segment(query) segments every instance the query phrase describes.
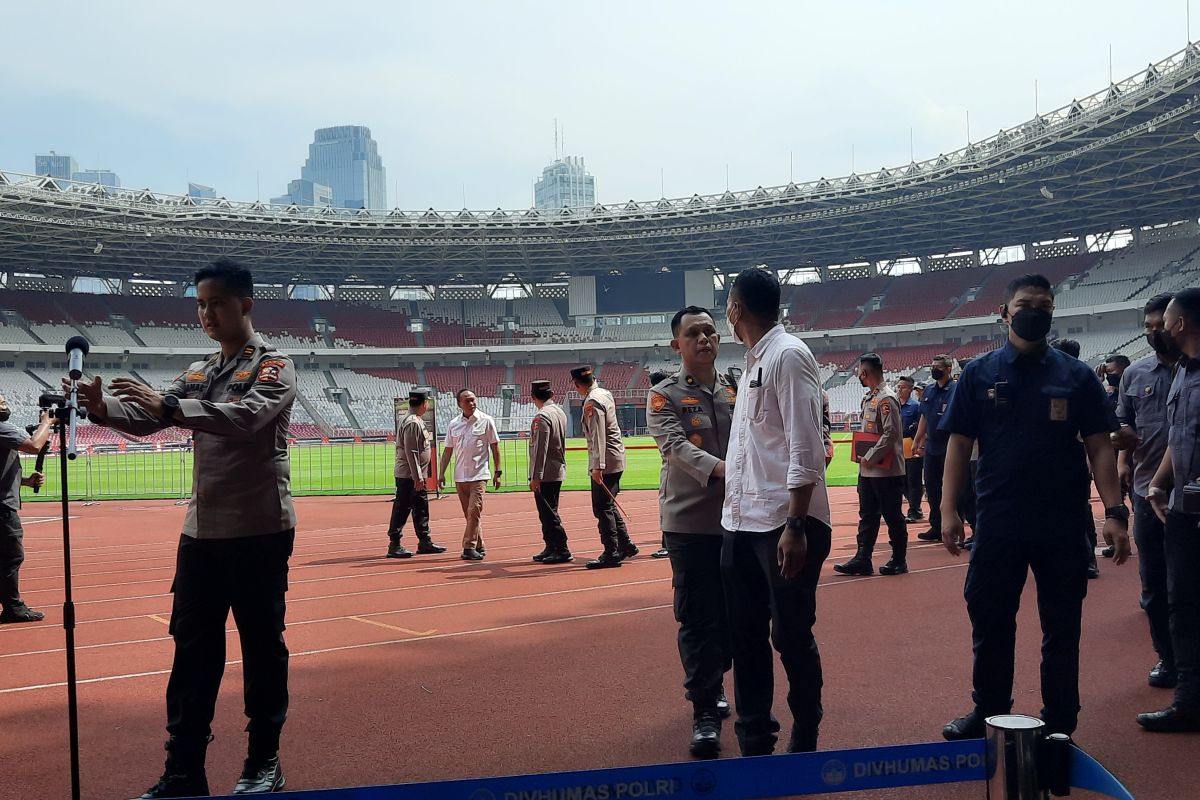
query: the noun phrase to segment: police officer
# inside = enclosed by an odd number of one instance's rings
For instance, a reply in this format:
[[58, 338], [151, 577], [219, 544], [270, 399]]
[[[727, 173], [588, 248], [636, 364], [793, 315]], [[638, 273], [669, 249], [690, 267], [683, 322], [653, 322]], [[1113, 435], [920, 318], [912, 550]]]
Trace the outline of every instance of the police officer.
[[[675, 373], [669, 370], [660, 369], [649, 373], [649, 382], [651, 387], [655, 386], [668, 378]], [[651, 554], [651, 558], [658, 559], [668, 558], [669, 554], [664, 533], [660, 544], [660, 548]], [[734, 385], [727, 374], [726, 380], [730, 382], [730, 385]]]
[[952, 379], [954, 361], [949, 355], [941, 354], [934, 357], [931, 362], [931, 380], [925, 387], [920, 400], [920, 418], [913, 442], [913, 453], [923, 459], [924, 484], [929, 504], [929, 529], [917, 535], [917, 539], [924, 541], [941, 541], [941, 506], [946, 446], [950, 436], [939, 427], [953, 396], [956, 384]]
[[597, 384], [592, 366], [579, 366], [570, 372], [576, 391], [584, 397], [581, 420], [584, 434], [588, 445], [592, 508], [597, 521], [603, 552], [598, 558], [587, 562], [586, 567], [590, 569], [618, 567], [624, 559], [634, 557], [639, 551], [630, 539], [625, 522], [616, 505], [615, 497], [620, 491], [620, 479], [625, 467], [625, 450], [616, 414], [616, 405], [611, 393]]
[[1120, 399], [1119, 387], [1123, 374], [1131, 365], [1130, 359], [1123, 354], [1117, 353], [1106, 357], [1105, 361], [1096, 368], [1097, 375], [1103, 382], [1109, 404], [1115, 412]]
[[1054, 296], [1050, 283], [1042, 275], [1024, 275], [1007, 285], [1001, 315], [1010, 328], [1006, 346], [975, 359], [964, 371], [942, 426], [952, 435], [947, 451], [942, 513], [943, 544], [955, 556], [963, 526], [954, 499], [960, 489], [974, 442], [980, 450], [976, 539], [964, 590], [973, 636], [973, 710], [946, 725], [942, 735], [951, 740], [983, 737], [986, 717], [1011, 711], [1016, 618], [1028, 570], [1033, 571], [1043, 632], [1041, 676], [1043, 715], [1048, 732], [1071, 735], [1076, 727], [1079, 708], [1079, 644], [1083, 600], [1087, 589], [1088, 542], [1077, 521], [1090, 502], [1087, 480], [1089, 459], [1105, 509], [1105, 535], [1116, 547], [1115, 564], [1129, 558], [1128, 510], [1122, 503], [1110, 433], [1118, 428], [1097, 379], [1085, 364], [1049, 347], [1045, 341], [1053, 320]]
[[903, 451], [902, 421], [897, 396], [885, 385], [882, 359], [875, 352], [860, 356], [858, 368], [860, 382], [867, 390], [862, 402], [862, 424], [864, 433], [873, 434], [880, 438], [860, 459], [858, 472], [859, 522], [856, 555], [847, 563], [834, 565], [834, 571], [846, 575], [873, 575], [872, 553], [878, 537], [881, 518], [886, 520], [892, 553], [888, 562], [880, 568], [880, 575], [906, 574], [907, 530], [902, 506], [905, 488], [905, 467]]
[[680, 373], [666, 378], [651, 388], [647, 398], [647, 425], [659, 448], [663, 461], [660, 477], [660, 519], [671, 563], [675, 618], [679, 624], [678, 647], [685, 676], [684, 687], [693, 707], [693, 723], [690, 753], [699, 758], [715, 758], [720, 752], [722, 681], [731, 664], [728, 624], [721, 574], [722, 527], [720, 522], [724, 498], [725, 457], [737, 390], [715, 368], [720, 339], [713, 318], [706, 309], [690, 305], [673, 315], [671, 347], [683, 358]]
[[567, 543], [567, 536], [558, 511], [561, 488], [566, 475], [565, 450], [566, 413], [561, 406], [552, 400], [554, 394], [549, 380], [538, 380], [531, 383], [531, 396], [538, 409], [531, 423], [529, 450], [529, 478], [539, 516], [545, 546], [542, 552], [532, 557], [534, 561], [546, 564], [570, 563], [574, 560]]
[[0, 394], [0, 624], [34, 622], [44, 619], [44, 613], [29, 608], [22, 599], [19, 591], [18, 574], [24, 559], [23, 530], [18, 512], [21, 507], [20, 490], [22, 486], [41, 487], [45, 477], [39, 471], [23, 478], [19, 453], [38, 454], [49, 439], [52, 420], [46, 410], [42, 410], [38, 426], [31, 436], [24, 430], [8, 422], [11, 412], [4, 396]]
[[163, 395], [130, 378], [115, 379], [110, 386], [115, 396], [104, 396], [100, 378], [78, 386], [92, 421], [138, 436], [175, 426], [192, 430], [194, 437], [193, 491], [178, 546], [170, 630], [175, 642], [174, 660], [166, 692], [169, 740], [164, 775], [141, 799], [208, 795], [205, 756], [226, 656], [225, 620], [232, 609], [241, 642], [250, 749], [234, 794], [278, 791], [285, 783], [278, 756], [279, 736], [288, 712], [288, 650], [283, 638], [288, 562], [293, 548], [296, 519], [291, 495], [287, 431], [297, 383], [292, 360], [264, 341], [252, 328], [253, 280], [248, 269], [224, 258], [194, 274], [199, 317], [205, 332], [220, 344], [220, 351], [190, 366]]
[[432, 542], [429, 524], [430, 520], [426, 480], [430, 474], [431, 446], [423, 418], [428, 410], [428, 401], [426, 392], [411, 391], [409, 397], [409, 412], [399, 423], [396, 436], [395, 473], [396, 492], [388, 530], [389, 541], [388, 558], [409, 558], [414, 554], [401, 544], [402, 531], [411, 513], [414, 528], [418, 537], [417, 554], [436, 554], [446, 552], [446, 548]]
[[1167, 446], [1168, 427], [1166, 421], [1167, 399], [1174, 371], [1180, 355], [1176, 345], [1163, 334], [1164, 314], [1172, 295], [1162, 294], [1151, 299], [1144, 308], [1145, 338], [1155, 353], [1134, 363], [1124, 371], [1120, 382], [1117, 415], [1122, 430], [1113, 438], [1126, 446], [1118, 455], [1118, 474], [1123, 487], [1132, 497], [1135, 538], [1141, 582], [1141, 603], [1149, 623], [1152, 643], [1159, 658], [1147, 677], [1149, 685], [1160, 688], [1174, 688], [1176, 681], [1174, 653], [1170, 637], [1166, 555], [1164, 544], [1164, 525], [1155, 514], [1147, 498], [1151, 480], [1162, 462]]
[[912, 452], [912, 445], [921, 419], [919, 399], [914, 393], [915, 381], [911, 376], [901, 376], [897, 381], [896, 390], [903, 426], [903, 434], [909, 454], [905, 459], [906, 487], [905, 495], [908, 503], [906, 522], [916, 522], [925, 519], [921, 507], [924, 490], [922, 476], [924, 458]]
[[[1090, 553], [1087, 574], [1089, 579], [1097, 579], [1100, 574], [1095, 552], [1098, 540], [1095, 529], [1095, 523], [1092, 509], [1088, 507], [1082, 511], [1080, 523], [1089, 540], [1090, 546]], [[1082, 350], [1081, 344], [1077, 340], [1066, 338], [1059, 338], [1051, 342], [1051, 347], [1079, 360]], [[1106, 383], [1106, 400], [1114, 413], [1116, 409], [1116, 393], [1109, 391]], [[1104, 364], [1097, 368], [1097, 375], [1103, 380], [1104, 370]], [[1111, 557], [1112, 553], [1108, 553], [1107, 557]]]
[[1188, 288], [1176, 294], [1164, 312], [1163, 345], [1176, 347], [1182, 354], [1167, 400], [1169, 430], [1167, 452], [1149, 487], [1148, 498], [1160, 520], [1165, 522], [1165, 546], [1171, 637], [1177, 675], [1173, 704], [1163, 710], [1138, 715], [1137, 721], [1146, 730], [1158, 732], [1200, 731], [1200, 289]]

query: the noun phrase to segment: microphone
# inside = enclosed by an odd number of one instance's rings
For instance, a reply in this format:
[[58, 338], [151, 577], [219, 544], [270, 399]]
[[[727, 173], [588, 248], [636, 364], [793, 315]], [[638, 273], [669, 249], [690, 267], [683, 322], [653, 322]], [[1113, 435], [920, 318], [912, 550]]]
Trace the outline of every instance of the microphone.
[[66, 342], [65, 350], [68, 355], [68, 375], [71, 380], [76, 381], [82, 377], [83, 371], [83, 360], [90, 350], [90, 345], [87, 339], [81, 336], [73, 336]]

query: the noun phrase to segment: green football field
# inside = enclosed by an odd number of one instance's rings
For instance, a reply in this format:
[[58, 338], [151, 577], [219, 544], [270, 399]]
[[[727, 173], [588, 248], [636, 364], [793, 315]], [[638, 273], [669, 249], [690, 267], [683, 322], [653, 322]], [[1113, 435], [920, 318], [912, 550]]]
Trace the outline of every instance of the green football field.
[[[179, 451], [84, 454], [69, 465], [72, 500], [167, 498], [187, 498], [191, 491], [192, 453]], [[380, 494], [393, 492], [394, 445], [386, 442], [292, 447], [292, 487], [296, 495]], [[621, 482], [624, 489], [657, 489], [661, 462], [652, 437], [627, 438], [627, 467]], [[504, 491], [527, 490], [527, 441], [507, 440], [501, 443]], [[568, 440], [566, 490], [585, 490], [589, 485], [585, 445], [582, 439]], [[849, 447], [838, 446], [827, 473], [830, 486], [854, 485], [858, 473], [849, 458]], [[59, 499], [59, 464], [56, 456], [46, 462], [46, 485], [37, 496], [28, 489], [22, 491], [26, 501]], [[23, 461], [25, 475], [33, 470], [32, 458]], [[834, 434], [835, 441], [849, 441], [849, 434]]]

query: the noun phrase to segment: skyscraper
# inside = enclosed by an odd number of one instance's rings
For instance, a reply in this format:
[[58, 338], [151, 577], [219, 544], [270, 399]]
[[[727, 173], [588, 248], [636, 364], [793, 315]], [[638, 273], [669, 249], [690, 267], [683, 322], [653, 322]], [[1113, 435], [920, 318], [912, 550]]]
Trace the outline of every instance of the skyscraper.
[[293, 204], [303, 207], [310, 207], [334, 205], [332, 188], [303, 178], [289, 182], [287, 194], [270, 199], [273, 205], [289, 205]]
[[72, 173], [71, 179], [78, 182], [96, 184], [112, 188], [121, 188], [121, 182], [119, 176], [111, 170], [103, 169], [90, 169]]
[[211, 187], [189, 182], [187, 192], [188, 196], [194, 199], [216, 199], [216, 191]]
[[590, 208], [595, 205], [595, 186], [593, 176], [586, 172], [583, 157], [565, 157], [556, 160], [544, 169], [541, 177], [535, 184], [535, 207], [539, 209], [554, 209], [582, 207]]
[[314, 141], [309, 147], [309, 155], [301, 172], [301, 180], [332, 189], [332, 205], [342, 208], [383, 209], [387, 207], [385, 170], [375, 142], [366, 126], [337, 126], [316, 130]]
[[73, 174], [78, 171], [78, 164], [70, 155], [58, 155], [52, 150], [48, 155], [35, 155], [35, 175], [71, 180]]

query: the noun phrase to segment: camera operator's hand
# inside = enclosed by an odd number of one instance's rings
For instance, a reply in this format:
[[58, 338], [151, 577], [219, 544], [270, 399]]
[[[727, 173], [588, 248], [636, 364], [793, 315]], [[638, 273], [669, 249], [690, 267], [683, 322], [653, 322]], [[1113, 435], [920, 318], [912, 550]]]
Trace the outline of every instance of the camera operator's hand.
[[35, 472], [21, 480], [22, 486], [33, 488], [41, 488], [45, 482], [44, 474], [40, 472]]
[[128, 402], [138, 406], [156, 418], [161, 418], [164, 412], [163, 395], [131, 378], [119, 378], [112, 381], [110, 388], [114, 394], [123, 402]]
[[48, 427], [52, 424], [53, 420], [50, 409], [46, 408], [41, 408], [39, 411], [39, 418], [38, 422], [39, 426], [43, 426]]
[[[94, 376], [92, 382], [79, 381], [75, 384], [78, 394], [78, 399], [81, 406], [87, 410], [89, 418], [97, 422], [104, 420], [106, 413], [103, 398], [102, 380], [100, 376]], [[64, 395], [69, 394], [72, 384], [64, 378], [62, 384]]]

